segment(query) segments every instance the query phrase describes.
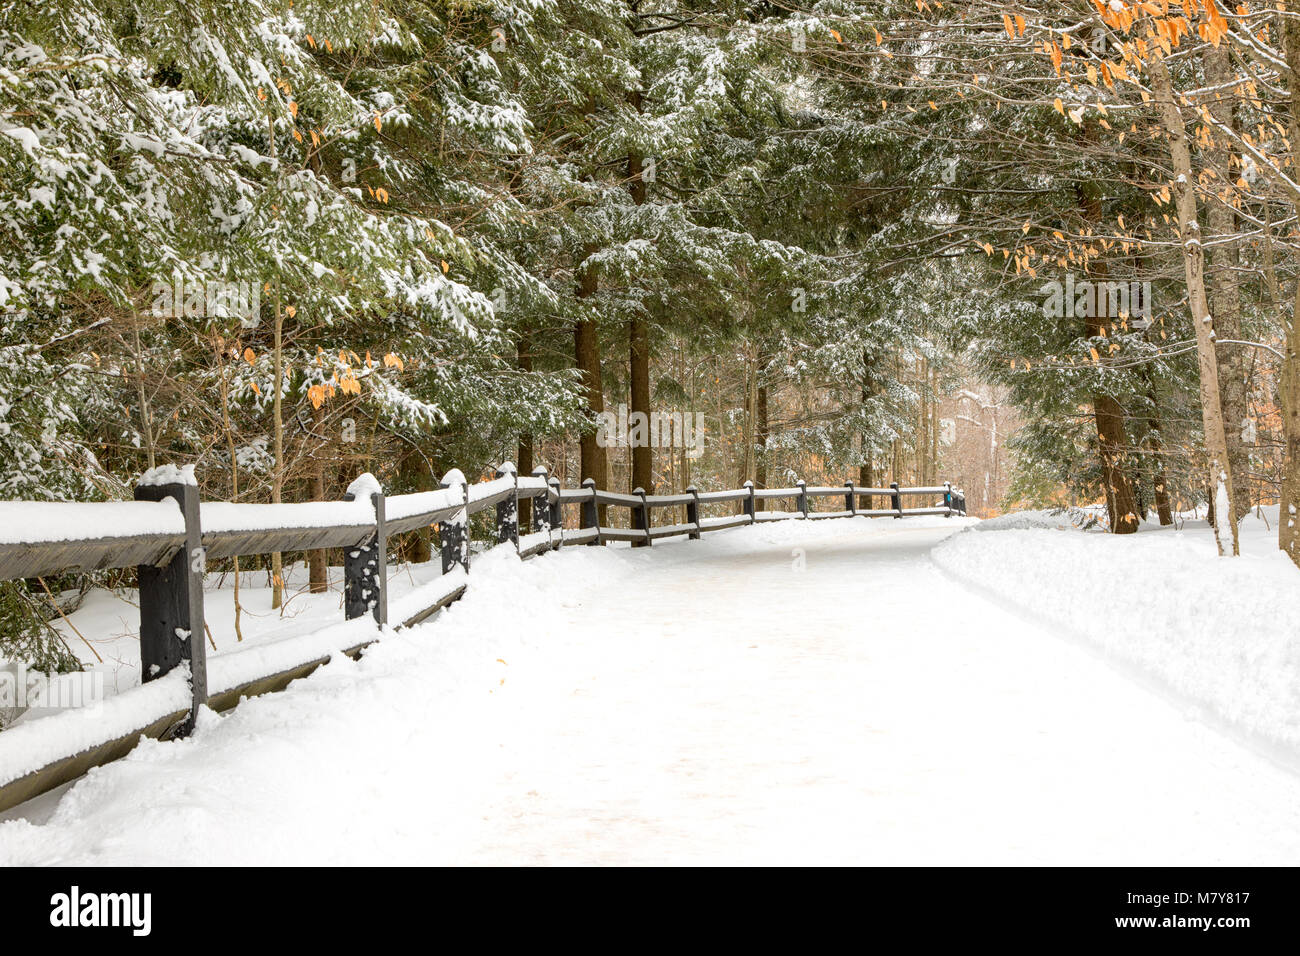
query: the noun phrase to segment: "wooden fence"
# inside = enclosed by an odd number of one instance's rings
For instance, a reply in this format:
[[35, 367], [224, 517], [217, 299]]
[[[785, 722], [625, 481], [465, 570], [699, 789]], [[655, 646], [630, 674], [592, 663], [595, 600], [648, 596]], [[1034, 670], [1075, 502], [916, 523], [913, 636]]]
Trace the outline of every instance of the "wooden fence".
[[[469, 516], [494, 508], [496, 545], [513, 548], [523, 558], [571, 545], [599, 546], [615, 540], [642, 547], [674, 535], [697, 539], [704, 533], [772, 520], [965, 514], [965, 496], [949, 484], [927, 487], [806, 486], [759, 490], [748, 483], [741, 489], [701, 492], [692, 487], [673, 495], [623, 494], [597, 489], [590, 478], [578, 489], [564, 489], [542, 467], [525, 477], [505, 462], [491, 480], [470, 484], [457, 469], [446, 474], [438, 491], [387, 496], [369, 474], [355, 481], [342, 501], [281, 504], [200, 503], [193, 477], [170, 467], [146, 475], [135, 490], [135, 502], [79, 503], [5, 503], [20, 508], [21, 528], [0, 529], [0, 579], [36, 578], [54, 573], [137, 567], [142, 678], [147, 685], [179, 669], [187, 674], [189, 707], [160, 713], [126, 733], [115, 733], [18, 775], [0, 773], [0, 812], [130, 752], [142, 735], [164, 739], [188, 733], [201, 705], [225, 711], [243, 698], [280, 689], [328, 661], [328, 654], [209, 692], [203, 613], [203, 578], [208, 560], [339, 547], [344, 553], [344, 613], [348, 620], [372, 616], [377, 626], [390, 624], [387, 585], [388, 542], [393, 535], [437, 526], [444, 586], [433, 589], [420, 607], [404, 607], [396, 626], [409, 626], [422, 621], [463, 594], [471, 556]], [[610, 507], [630, 509], [627, 528], [600, 524]], [[519, 501], [531, 501], [531, 529], [519, 527]], [[795, 511], [760, 510], [758, 502], [794, 501]], [[367, 636], [342, 651], [355, 658], [377, 635]], [[718, 504], [739, 512], [707, 518], [703, 510]], [[842, 508], [816, 512], [811, 502], [829, 498]], [[686, 520], [669, 524], [652, 520], [657, 509]], [[938, 503], [904, 508], [904, 497], [929, 499]], [[578, 508], [576, 519], [565, 529], [565, 508]]]

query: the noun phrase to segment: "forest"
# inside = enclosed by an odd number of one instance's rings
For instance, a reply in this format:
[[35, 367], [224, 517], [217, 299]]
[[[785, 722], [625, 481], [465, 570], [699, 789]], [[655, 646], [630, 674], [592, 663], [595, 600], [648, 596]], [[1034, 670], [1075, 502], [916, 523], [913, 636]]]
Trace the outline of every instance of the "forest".
[[[1017, 412], [1006, 491], [982, 510], [1095, 504], [1115, 535], [1207, 507], [1221, 554], [1232, 559], [1240, 518], [1264, 504], [1280, 504], [1277, 545], [1300, 564], [1300, 366], [1297, 362], [1300, 85], [1300, 12], [1290, 3], [1141, 0], [751, 2], [707, 0], [11, 0], [0, 17], [0, 499], [55, 501], [129, 500], [136, 477], [159, 464], [194, 465], [204, 499], [244, 502], [333, 501], [363, 471], [393, 493], [433, 489], [452, 467], [475, 479], [503, 462], [620, 492], [885, 482], [927, 484], [953, 477], [952, 401], [978, 384]], [[103, 572], [0, 584], [0, 656], [63, 671], [77, 662], [50, 625], [79, 594], [123, 580]], [[318, 552], [253, 561], [281, 599], [285, 563], [308, 562], [312, 590], [324, 590], [332, 556]], [[657, 441], [629, 439], [626, 424], [658, 417], [696, 427], [656, 429]], [[411, 562], [430, 559], [428, 532], [394, 543]], [[1124, 574], [1104, 566], [1093, 573], [1102, 591]]]

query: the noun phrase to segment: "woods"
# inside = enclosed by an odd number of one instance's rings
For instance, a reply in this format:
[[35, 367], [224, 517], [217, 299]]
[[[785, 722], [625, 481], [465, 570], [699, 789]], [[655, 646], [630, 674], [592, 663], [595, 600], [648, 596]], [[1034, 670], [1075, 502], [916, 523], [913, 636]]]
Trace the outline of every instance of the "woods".
[[[0, 494], [12, 500], [124, 499], [145, 468], [192, 463], [208, 501], [337, 500], [359, 472], [372, 471], [390, 494], [433, 489], [451, 466], [478, 478], [502, 460], [546, 468], [565, 485], [655, 494], [793, 482], [927, 485], [961, 467], [963, 429], [991, 427], [963, 412], [963, 392], [1016, 410], [1019, 429], [979, 433], [993, 456], [970, 477], [989, 484], [1005, 445], [1012, 458], [1006, 493], [984, 495], [986, 517], [1002, 507], [1100, 504], [1115, 534], [1209, 507], [1223, 553], [1236, 553], [1238, 520], [1255, 507], [1279, 502], [1278, 545], [1300, 564], [1300, 374], [1296, 253], [1300, 195], [1292, 144], [1300, 133], [1300, 11], [1292, 4], [1096, 0], [794, 3], [550, 0], [540, 2], [19, 0], [0, 15]], [[3, 654], [63, 670], [76, 665], [46, 625], [57, 613], [41, 582], [1, 584]], [[703, 417], [703, 445], [604, 440], [599, 415], [616, 409]], [[254, 559], [283, 602], [283, 563], [309, 561], [311, 590], [324, 590], [340, 555], [315, 552]], [[63, 597], [121, 580], [100, 573], [48, 583]], [[430, 559], [428, 528], [393, 543], [409, 561]]]

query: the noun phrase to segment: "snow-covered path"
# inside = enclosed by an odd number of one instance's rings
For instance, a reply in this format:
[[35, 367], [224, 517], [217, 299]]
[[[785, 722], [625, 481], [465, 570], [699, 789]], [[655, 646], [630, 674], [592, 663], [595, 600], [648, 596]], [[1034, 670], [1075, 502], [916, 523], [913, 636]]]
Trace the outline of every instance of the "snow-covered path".
[[1111, 667], [1096, 654], [945, 579], [928, 552], [960, 523], [938, 520], [780, 523], [637, 551], [580, 547], [521, 564], [505, 554], [479, 560], [469, 595], [433, 624], [387, 639], [358, 664], [340, 660], [283, 693], [247, 702], [225, 717], [210, 717], [190, 742], [141, 745], [129, 759], [95, 772], [60, 798], [0, 826], [0, 862], [843, 863], [1300, 864], [1300, 781]]

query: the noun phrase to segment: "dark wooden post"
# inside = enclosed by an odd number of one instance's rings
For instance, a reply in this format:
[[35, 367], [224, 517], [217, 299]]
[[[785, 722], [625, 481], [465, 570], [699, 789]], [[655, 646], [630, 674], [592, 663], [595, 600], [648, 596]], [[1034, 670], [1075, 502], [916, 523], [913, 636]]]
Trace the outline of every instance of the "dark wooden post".
[[[442, 572], [447, 574], [458, 565], [468, 572], [469, 568], [469, 536], [468, 513], [466, 506], [450, 518], [442, 521], [439, 526]], [[462, 501], [467, 505], [467, 483], [462, 472], [457, 469], [451, 469], [443, 478], [440, 485], [444, 489], [459, 488]]]
[[158, 502], [170, 497], [176, 501], [184, 521], [185, 542], [175, 555], [162, 567], [142, 565], [137, 567], [139, 594], [142, 680], [146, 682], [159, 678], [179, 665], [188, 664], [191, 693], [191, 707], [188, 719], [175, 733], [183, 737], [193, 729], [199, 707], [207, 703], [206, 651], [203, 600], [203, 578], [206, 557], [201, 538], [199, 492], [192, 479], [159, 484], [144, 483], [134, 489], [134, 500]]
[[749, 517], [751, 525], [755, 522], [755, 491], [753, 482], [747, 480], [743, 486], [747, 491], [748, 495], [743, 501], [743, 513]]
[[964, 491], [959, 490], [957, 493], [957, 497], [959, 512], [962, 516], [967, 516], [966, 503]]
[[583, 480], [581, 485], [589, 494], [591, 498], [582, 500], [580, 528], [594, 528], [596, 533], [594, 539], [588, 543], [593, 546], [603, 544], [599, 526], [599, 514], [595, 498], [596, 488], [594, 479], [588, 478]]
[[550, 526], [553, 532], [553, 550], [557, 550], [563, 545], [563, 531], [562, 508], [560, 500], [560, 481], [552, 476], [549, 480], [551, 502], [549, 506], [550, 512]]
[[895, 481], [890, 483], [892, 507], [895, 511], [895, 518], [903, 518], [901, 496], [898, 483]]
[[[376, 531], [365, 541], [344, 551], [344, 597], [345, 617], [350, 620], [370, 613], [378, 624], [387, 624], [386, 575], [386, 559], [387, 539], [385, 521], [385, 499], [382, 491], [370, 495], [375, 512]], [[343, 496], [346, 501], [356, 500], [350, 491]]]
[[637, 487], [632, 494], [639, 496], [641, 500], [641, 505], [632, 507], [632, 528], [645, 531], [647, 536], [641, 541], [633, 542], [633, 547], [651, 547], [652, 541], [649, 534], [650, 524], [650, 510], [646, 501], [647, 495], [643, 488]]
[[952, 489], [950, 482], [945, 481], [944, 486], [945, 490], [944, 495], [944, 504], [947, 511], [945, 517], [951, 517], [954, 510], [954, 501]]
[[796, 484], [800, 490], [797, 501], [799, 509], [802, 513], [803, 518], [807, 519], [809, 516], [809, 498], [807, 492], [806, 480], [800, 479]]
[[854, 490], [854, 482], [850, 480], [846, 482], [846, 493], [845, 497], [846, 503], [846, 509], [851, 516], [855, 516], [857, 511], [856, 506], [856, 496]]
[[686, 492], [692, 496], [692, 501], [686, 505], [686, 513], [687, 523], [694, 525], [694, 530], [689, 532], [688, 538], [694, 540], [700, 539], [699, 492], [693, 484], [687, 487]]
[[495, 472], [495, 478], [509, 477], [515, 487], [505, 499], [497, 503], [496, 510], [497, 539], [499, 544], [512, 541], [517, 551], [519, 544], [518, 500], [517, 474], [515, 466], [512, 462], [504, 462]]
[[544, 466], [537, 466], [533, 472], [533, 477], [541, 479], [545, 487], [540, 491], [535, 493], [532, 506], [532, 533], [551, 532], [551, 511], [548, 496], [549, 487], [548, 472]]

